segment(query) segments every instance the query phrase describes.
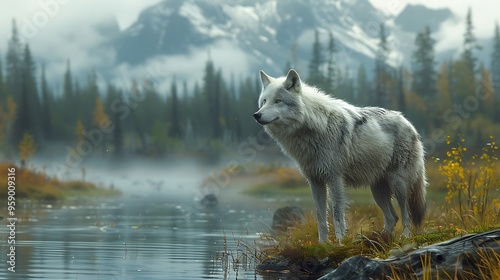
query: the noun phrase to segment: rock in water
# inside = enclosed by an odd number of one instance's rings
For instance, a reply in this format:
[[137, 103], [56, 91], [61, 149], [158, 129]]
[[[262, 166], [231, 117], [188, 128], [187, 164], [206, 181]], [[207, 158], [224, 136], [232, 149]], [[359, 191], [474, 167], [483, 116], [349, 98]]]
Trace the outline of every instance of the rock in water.
[[203, 207], [208, 208], [212, 208], [217, 206], [218, 204], [218, 200], [216, 196], [217, 195], [211, 194], [206, 194], [200, 201], [200, 203]]
[[272, 227], [272, 235], [275, 236], [279, 235], [285, 232], [289, 229], [305, 223], [305, 217], [303, 212], [301, 208], [296, 206], [286, 206], [276, 210], [273, 216]]

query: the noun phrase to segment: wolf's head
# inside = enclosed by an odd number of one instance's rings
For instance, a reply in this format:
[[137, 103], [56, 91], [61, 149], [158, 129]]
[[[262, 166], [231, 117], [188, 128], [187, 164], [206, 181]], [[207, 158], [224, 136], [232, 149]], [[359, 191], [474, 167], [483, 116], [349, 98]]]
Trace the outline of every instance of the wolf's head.
[[301, 99], [302, 89], [302, 82], [298, 74], [295, 70], [291, 69], [285, 77], [274, 78], [269, 76], [264, 72], [260, 70], [260, 74], [262, 85], [262, 90], [258, 102], [259, 110], [252, 115], [258, 123], [265, 126], [292, 125], [296, 125], [300, 120], [302, 115], [301, 112], [302, 103]]

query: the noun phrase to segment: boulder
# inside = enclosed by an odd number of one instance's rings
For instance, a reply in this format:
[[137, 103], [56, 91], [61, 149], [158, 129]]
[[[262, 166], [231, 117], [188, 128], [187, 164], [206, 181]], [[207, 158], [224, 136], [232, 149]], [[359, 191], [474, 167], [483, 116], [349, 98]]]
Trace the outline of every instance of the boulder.
[[200, 201], [200, 203], [203, 207], [208, 208], [212, 208], [217, 206], [218, 204], [218, 200], [216, 195], [214, 194], [206, 194]]
[[500, 229], [483, 233], [467, 235], [444, 242], [428, 246], [414, 251], [406, 255], [391, 258], [384, 260], [377, 260], [359, 256], [352, 257], [343, 262], [337, 269], [322, 277], [321, 280], [354, 280], [387, 279], [390, 277], [394, 279], [434, 279], [439, 275], [438, 279], [450, 279], [450, 275], [454, 279], [493, 279], [494, 276], [489, 274], [490, 272], [482, 266], [481, 262], [486, 259], [496, 262], [500, 262]]

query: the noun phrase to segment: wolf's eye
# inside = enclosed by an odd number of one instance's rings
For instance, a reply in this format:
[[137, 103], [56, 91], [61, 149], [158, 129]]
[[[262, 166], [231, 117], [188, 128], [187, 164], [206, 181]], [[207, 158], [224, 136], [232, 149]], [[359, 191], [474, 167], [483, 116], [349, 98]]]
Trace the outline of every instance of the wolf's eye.
[[266, 103], [266, 99], [263, 99], [262, 102], [262, 104], [265, 104]]
[[280, 103], [283, 101], [281, 99], [277, 99], [276, 98], [275, 103]]

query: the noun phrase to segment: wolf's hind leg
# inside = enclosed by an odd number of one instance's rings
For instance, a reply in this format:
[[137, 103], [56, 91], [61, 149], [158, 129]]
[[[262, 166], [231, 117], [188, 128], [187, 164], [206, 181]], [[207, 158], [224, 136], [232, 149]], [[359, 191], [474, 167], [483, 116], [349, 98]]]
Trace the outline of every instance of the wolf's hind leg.
[[391, 202], [391, 198], [392, 194], [388, 182], [384, 179], [371, 185], [370, 188], [375, 201], [380, 208], [382, 209], [384, 217], [384, 232], [391, 234], [398, 220], [398, 217], [394, 208]]
[[395, 193], [395, 195], [401, 210], [402, 221], [403, 227], [403, 234], [406, 238], [410, 236], [410, 226], [411, 222], [408, 201], [408, 187], [403, 180], [394, 179], [390, 181], [391, 187]]
[[316, 210], [318, 224], [319, 242], [328, 242], [328, 234], [327, 211], [327, 195], [326, 188], [325, 184], [314, 180], [310, 180], [310, 185], [313, 198]]

